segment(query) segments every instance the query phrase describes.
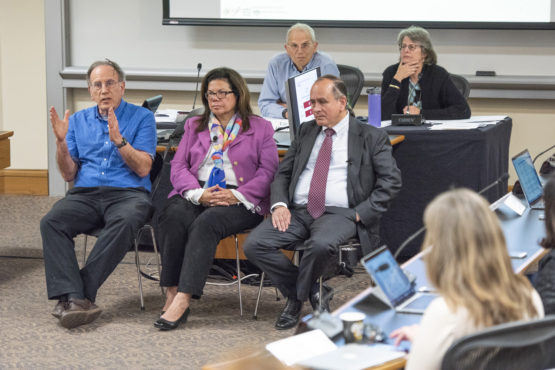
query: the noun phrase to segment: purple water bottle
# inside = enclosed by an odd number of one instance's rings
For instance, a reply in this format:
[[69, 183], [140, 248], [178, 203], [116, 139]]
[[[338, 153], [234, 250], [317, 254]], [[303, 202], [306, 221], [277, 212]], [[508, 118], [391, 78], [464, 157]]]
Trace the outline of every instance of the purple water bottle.
[[368, 97], [368, 123], [376, 127], [381, 127], [381, 87], [373, 87], [367, 89]]

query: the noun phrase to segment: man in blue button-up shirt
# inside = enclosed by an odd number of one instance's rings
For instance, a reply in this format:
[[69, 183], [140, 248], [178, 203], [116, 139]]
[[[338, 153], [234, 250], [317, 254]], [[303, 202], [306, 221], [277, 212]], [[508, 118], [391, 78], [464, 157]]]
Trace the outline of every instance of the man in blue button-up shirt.
[[290, 78], [317, 67], [321, 67], [321, 74], [324, 75], [330, 74], [339, 77], [339, 71], [334, 61], [326, 54], [317, 51], [318, 42], [316, 42], [314, 30], [310, 26], [301, 23], [297, 23], [288, 29], [285, 47], [286, 53], [279, 54], [270, 60], [259, 98], [258, 105], [262, 116], [272, 118], [287, 118], [285, 82]]
[[[156, 149], [156, 132], [154, 116], [147, 109], [125, 102], [123, 98], [125, 88], [124, 73], [114, 61], [106, 60], [93, 63], [87, 73], [88, 89], [95, 106], [75, 113], [70, 118], [68, 110], [61, 119], [54, 108], [50, 108], [50, 118], [56, 141], [56, 155], [58, 167], [65, 181], [75, 184], [41, 221], [41, 225], [48, 298], [59, 300], [52, 313], [67, 329], [91, 322], [99, 316], [102, 311], [94, 304], [98, 289], [126, 254], [139, 228], [149, 218], [151, 185], [149, 175]], [[87, 233], [100, 228], [101, 232], [85, 264], [80, 270], [75, 255], [73, 238], [78, 234]]]

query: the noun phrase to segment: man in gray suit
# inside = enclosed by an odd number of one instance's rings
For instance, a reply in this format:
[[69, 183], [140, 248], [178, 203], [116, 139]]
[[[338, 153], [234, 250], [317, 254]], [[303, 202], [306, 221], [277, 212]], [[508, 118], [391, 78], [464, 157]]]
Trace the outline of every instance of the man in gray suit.
[[[310, 97], [315, 120], [304, 123], [282, 162], [271, 187], [272, 217], [267, 219], [251, 232], [244, 246], [245, 253], [249, 259], [269, 276], [272, 282], [288, 300], [275, 325], [277, 329], [287, 329], [295, 326], [299, 320], [303, 302], [309, 297], [314, 309], [319, 305], [319, 299], [316, 281], [333, 265], [332, 261], [337, 259], [337, 246], [352, 237], [359, 236], [364, 254], [379, 246], [379, 220], [401, 187], [401, 175], [392, 156], [391, 146], [387, 134], [382, 130], [360, 122], [350, 115], [344, 82], [332, 75], [325, 75], [317, 80], [312, 87]], [[279, 251], [283, 249], [303, 249], [303, 256], [298, 267]], [[302, 248], [298, 247], [298, 242], [303, 242]]]

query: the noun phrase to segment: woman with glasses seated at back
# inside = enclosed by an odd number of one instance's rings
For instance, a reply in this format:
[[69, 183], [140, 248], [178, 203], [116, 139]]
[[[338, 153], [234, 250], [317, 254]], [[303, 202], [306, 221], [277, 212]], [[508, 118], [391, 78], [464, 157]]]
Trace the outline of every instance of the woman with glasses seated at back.
[[383, 73], [381, 96], [381, 108], [382, 120], [390, 120], [393, 114], [421, 114], [427, 119], [464, 119], [470, 117], [471, 111], [467, 101], [451, 80], [450, 75], [445, 69], [437, 65], [437, 56], [433, 48], [429, 33], [423, 28], [412, 26], [399, 32], [397, 43], [400, 51], [400, 58], [399, 63], [389, 66]]
[[167, 287], [166, 300], [161, 316], [153, 325], [161, 330], [170, 330], [185, 322], [189, 313], [190, 299], [201, 297], [217, 246], [220, 240], [232, 234], [253, 228], [261, 222], [264, 214], [269, 212], [270, 185], [278, 166], [278, 154], [271, 123], [253, 114], [250, 104], [250, 95], [245, 80], [235, 71], [226, 67], [212, 70], [206, 74], [201, 85], [201, 94], [205, 114], [188, 119], [185, 125], [185, 132], [171, 163], [171, 181], [173, 188], [168, 201], [159, 218], [159, 233], [163, 266], [160, 281], [161, 286]]
[[531, 285], [526, 277], [514, 273], [502, 230], [496, 215], [489, 208], [488, 202], [476, 193], [467, 189], [455, 189], [439, 195], [429, 204], [424, 213], [424, 222], [427, 231], [423, 242], [424, 258], [428, 280], [435, 288], [440, 297], [434, 299], [426, 309], [421, 321], [420, 325], [406, 326], [391, 332], [390, 336], [396, 339], [395, 345], [404, 340], [413, 341], [406, 369], [439, 369], [444, 355], [452, 343], [457, 339], [488, 327], [514, 321], [542, 318], [544, 314], [541, 298]]

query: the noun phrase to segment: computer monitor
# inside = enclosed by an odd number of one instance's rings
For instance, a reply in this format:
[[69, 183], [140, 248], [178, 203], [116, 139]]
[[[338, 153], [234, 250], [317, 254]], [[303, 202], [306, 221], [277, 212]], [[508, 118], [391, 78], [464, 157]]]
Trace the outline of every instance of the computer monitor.
[[321, 74], [320, 66], [293, 77], [289, 78], [286, 82], [286, 93], [288, 110], [289, 130], [291, 138], [291, 141], [293, 141], [302, 123], [315, 119], [314, 118], [310, 102], [310, 91], [312, 86]]
[[148, 98], [143, 102], [142, 107], [149, 109], [151, 112], [155, 113], [161, 103], [163, 97], [162, 95], [158, 95], [153, 97]]

